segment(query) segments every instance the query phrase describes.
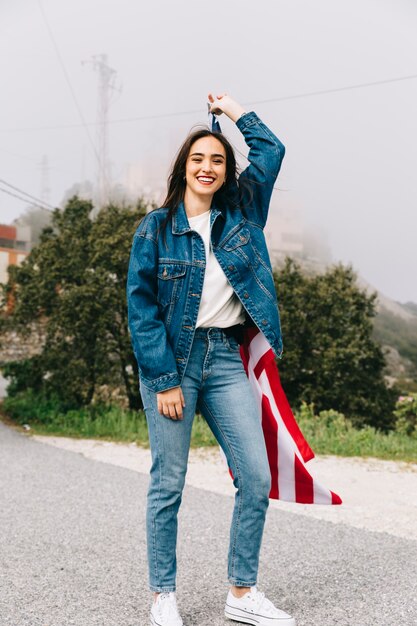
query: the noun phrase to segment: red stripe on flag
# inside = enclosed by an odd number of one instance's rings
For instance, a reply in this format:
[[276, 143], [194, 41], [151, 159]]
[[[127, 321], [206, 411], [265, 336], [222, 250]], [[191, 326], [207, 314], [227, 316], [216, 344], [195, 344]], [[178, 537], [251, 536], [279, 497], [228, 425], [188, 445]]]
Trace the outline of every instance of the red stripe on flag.
[[262, 355], [256, 364], [253, 371], [257, 379], [259, 379], [259, 377], [264, 370], [267, 370], [268, 366], [271, 362], [271, 354], [273, 359], [274, 357], [272, 350], [273, 349], [270, 349]]
[[283, 421], [296, 444], [305, 463], [306, 462], [314, 457], [314, 453], [305, 439], [296, 421], [289, 404], [281, 384], [278, 369], [275, 362], [270, 362], [266, 369], [266, 374], [276, 403]]
[[313, 480], [296, 454], [294, 455], [295, 490], [296, 494], [295, 501], [299, 503], [310, 504], [314, 503], [314, 489]]
[[330, 491], [332, 499], [332, 505], [338, 505], [342, 504], [342, 499], [335, 493], [331, 491]]
[[271, 476], [271, 488], [269, 497], [275, 499], [279, 499], [278, 468], [278, 425], [272, 413], [269, 399], [263, 393], [262, 398], [262, 425], [265, 441]]

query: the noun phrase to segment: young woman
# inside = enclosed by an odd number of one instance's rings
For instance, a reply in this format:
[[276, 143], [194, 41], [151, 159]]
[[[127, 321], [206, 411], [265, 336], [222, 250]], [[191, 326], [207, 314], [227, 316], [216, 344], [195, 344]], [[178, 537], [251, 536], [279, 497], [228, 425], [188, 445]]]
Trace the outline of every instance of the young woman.
[[295, 626], [294, 619], [276, 607], [256, 588], [260, 549], [270, 490], [270, 472], [259, 412], [240, 355], [240, 344], [243, 327], [256, 325], [264, 333], [276, 356], [281, 358], [282, 346], [280, 322], [271, 266], [263, 231], [266, 222], [271, 194], [284, 154], [284, 146], [253, 112], [247, 112], [227, 94], [215, 96], [208, 94], [212, 112], [226, 115], [237, 125], [249, 147], [249, 166], [238, 176], [233, 148], [221, 133], [202, 130], [190, 134], [180, 149], [169, 178], [168, 195], [162, 207], [148, 213], [140, 223], [133, 239], [127, 285], [130, 333], [140, 373], [140, 390], [148, 425], [152, 458], [147, 514], [147, 540], [150, 588], [154, 595], [150, 616], [151, 624], [158, 626], [179, 626], [183, 624], [176, 603], [176, 561], [177, 517], [186, 475], [192, 425], [196, 409], [202, 413], [222, 448], [233, 473], [236, 492], [228, 558], [228, 580], [231, 586], [226, 599], [225, 615], [232, 620], [262, 626]]

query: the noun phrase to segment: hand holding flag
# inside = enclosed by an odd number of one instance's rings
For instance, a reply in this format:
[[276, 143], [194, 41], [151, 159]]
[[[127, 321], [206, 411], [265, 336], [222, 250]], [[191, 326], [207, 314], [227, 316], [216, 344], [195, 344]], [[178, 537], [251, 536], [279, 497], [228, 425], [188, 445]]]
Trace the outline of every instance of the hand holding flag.
[[218, 116], [224, 113], [235, 123], [245, 112], [244, 108], [234, 100], [226, 93], [218, 95], [215, 99], [213, 94], [209, 92], [208, 97], [209, 115], [213, 114]]

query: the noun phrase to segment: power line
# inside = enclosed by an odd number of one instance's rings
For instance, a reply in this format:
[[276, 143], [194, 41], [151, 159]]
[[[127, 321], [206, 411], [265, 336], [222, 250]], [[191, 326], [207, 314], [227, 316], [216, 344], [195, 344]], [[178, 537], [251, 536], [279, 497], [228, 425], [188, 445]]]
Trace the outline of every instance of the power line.
[[417, 78], [417, 74], [407, 76], [375, 81], [357, 84], [336, 88], [312, 91], [294, 95], [256, 101], [245, 103], [248, 104], [261, 104], [286, 100], [315, 96], [329, 93], [333, 93], [350, 90], [375, 86], [408, 80], [412, 80]]
[[47, 208], [49, 210], [56, 210], [53, 206], [43, 201], [13, 185], [2, 179], [0, 179], [0, 183], [4, 184], [20, 194], [28, 197], [26, 198], [22, 198], [5, 189], [1, 188], [2, 191], [18, 198], [28, 203], [28, 199], [35, 203], [43, 208]]
[[[26, 198], [24, 198], [14, 193], [0, 187], [0, 191], [18, 199], [26, 203], [26, 204], [28, 203], [28, 199]], [[48, 210], [50, 209], [45, 209]], [[44, 208], [43, 206], [42, 208]]]
[[45, 12], [42, 5], [41, 0], [38, 0], [38, 4], [55, 51], [57, 57], [64, 75], [73, 100], [81, 120], [81, 125], [76, 125], [83, 127], [86, 133], [94, 153], [100, 165], [100, 159], [97, 150], [90, 133], [86, 122], [74, 90], [72, 86], [71, 81], [54, 36]]
[[[345, 91], [382, 85], [397, 82], [417, 79], [417, 74], [405, 76], [351, 85], [342, 87], [312, 91], [273, 98], [260, 100], [243, 102], [242, 105], [249, 105], [264, 104], [288, 100], [304, 98]], [[187, 115], [202, 114], [203, 109], [196, 109], [192, 110], [165, 113], [148, 115], [126, 118], [122, 118], [108, 121], [109, 124], [117, 124], [166, 118], [183, 116]], [[51, 126], [31, 127], [23, 127], [11, 129], [0, 129], [0, 132], [20, 132], [35, 131], [52, 130], [71, 129], [90, 126], [97, 126], [100, 122], [85, 122], [84, 120], [83, 124], [64, 124]]]
[[[138, 117], [126, 118], [122, 118], [114, 120], [108, 120], [108, 124], [128, 123], [145, 120], [166, 118], [167, 117], [172, 117], [195, 114], [202, 114], [202, 108], [193, 110], [170, 113], [147, 115]], [[48, 126], [32, 127], [24, 127], [9, 129], [0, 129], [0, 132], [21, 132], [32, 131], [55, 130], [80, 128], [82, 124], [68, 124]], [[86, 126], [99, 126], [99, 122], [86, 122]]]

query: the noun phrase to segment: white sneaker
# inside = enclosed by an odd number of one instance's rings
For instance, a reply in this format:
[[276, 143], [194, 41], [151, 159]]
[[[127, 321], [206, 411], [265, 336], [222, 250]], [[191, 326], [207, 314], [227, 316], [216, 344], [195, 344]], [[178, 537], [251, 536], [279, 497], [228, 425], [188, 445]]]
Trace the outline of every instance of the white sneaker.
[[235, 598], [230, 589], [227, 597], [225, 609], [225, 616], [232, 620], [258, 626], [295, 626], [295, 620], [290, 615], [283, 611], [276, 608], [272, 602], [266, 598], [264, 593], [257, 590], [255, 585], [241, 598]]
[[156, 601], [153, 601], [150, 616], [150, 622], [152, 626], [183, 626], [183, 622], [178, 610], [175, 592], [162, 592], [157, 597]]

